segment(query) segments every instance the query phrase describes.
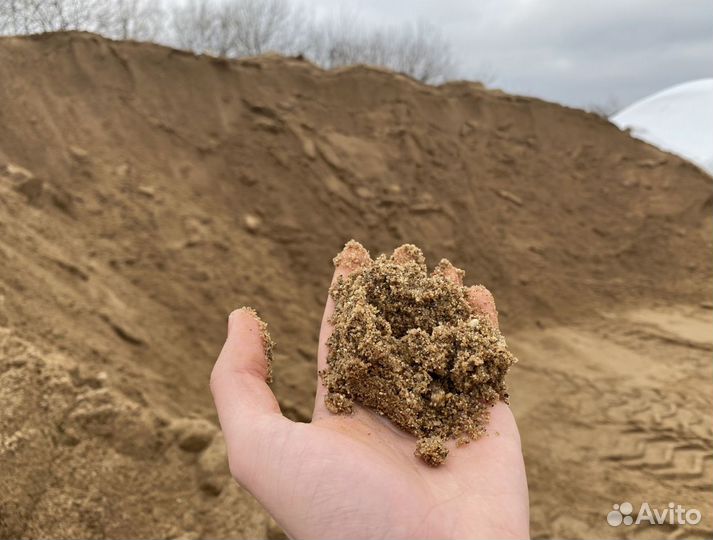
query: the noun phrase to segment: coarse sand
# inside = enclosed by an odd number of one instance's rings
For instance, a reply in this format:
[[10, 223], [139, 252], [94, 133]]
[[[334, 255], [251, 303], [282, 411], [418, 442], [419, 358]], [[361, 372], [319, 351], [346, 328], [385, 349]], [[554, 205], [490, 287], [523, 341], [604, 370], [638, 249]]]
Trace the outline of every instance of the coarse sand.
[[335, 260], [335, 265], [352, 271], [345, 277], [339, 277], [329, 292], [336, 302], [332, 321], [334, 329], [329, 341], [328, 367], [320, 374], [328, 392], [324, 400], [328, 410], [336, 414], [352, 413], [354, 402], [362, 404], [387, 418], [418, 438], [415, 454], [429, 465], [439, 466], [449, 454], [444, 441], [454, 438], [462, 445], [482, 435], [489, 418], [489, 408], [499, 400], [508, 398], [504, 379], [511, 365], [516, 362], [499, 331], [482, 312], [473, 308], [468, 299], [469, 289], [462, 284], [463, 273], [444, 258], [429, 275], [421, 249], [409, 244], [403, 245], [391, 256], [381, 255], [373, 262], [362, 245], [352, 240]]

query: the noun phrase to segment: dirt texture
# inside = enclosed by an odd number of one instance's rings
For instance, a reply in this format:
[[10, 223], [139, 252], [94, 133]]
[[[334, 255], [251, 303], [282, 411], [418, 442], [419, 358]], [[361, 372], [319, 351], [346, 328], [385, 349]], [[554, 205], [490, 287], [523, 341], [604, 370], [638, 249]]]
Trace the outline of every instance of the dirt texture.
[[[335, 302], [335, 311], [331, 320], [334, 328], [328, 343], [327, 368], [319, 374], [328, 391], [324, 399], [328, 410], [336, 414], [351, 414], [354, 401], [370, 408], [418, 438], [415, 454], [430, 466], [439, 466], [447, 457], [446, 439], [457, 439], [460, 445], [483, 436], [489, 418], [489, 409], [499, 400], [508, 400], [504, 376], [516, 360], [508, 349], [504, 338], [484, 313], [474, 310], [469, 299], [469, 289], [463, 285], [464, 272], [443, 258], [430, 275], [422, 252], [417, 246], [406, 244], [397, 248], [391, 256], [382, 255], [372, 262], [364, 246], [350, 239], [341, 254], [362, 254], [362, 263], [346, 278], [340, 277], [329, 291]], [[347, 265], [340, 254], [335, 260], [335, 266]]]
[[[692, 165], [633, 138], [596, 115], [459, 81], [432, 88], [391, 73], [362, 66], [325, 72], [303, 60], [269, 56], [233, 61], [197, 56], [154, 45], [109, 41], [90, 34], [66, 33], [23, 38], [0, 38], [0, 537], [270, 537], [282, 534], [255, 500], [230, 479], [208, 385], [210, 371], [225, 338], [227, 313], [242, 305], [255, 306], [275, 338], [273, 387], [286, 416], [308, 422], [313, 408], [318, 330], [332, 273], [331, 259], [349, 238], [364, 239], [373, 252], [389, 252], [402, 243], [419, 244], [431, 266], [444, 256], [494, 293], [507, 343], [520, 362], [508, 377], [529, 475], [532, 533], [537, 537], [708, 537], [713, 529], [713, 379], [711, 325], [713, 314], [713, 194], [711, 178]], [[615, 502], [666, 504], [671, 501], [702, 511], [698, 526], [608, 527], [605, 517]]]

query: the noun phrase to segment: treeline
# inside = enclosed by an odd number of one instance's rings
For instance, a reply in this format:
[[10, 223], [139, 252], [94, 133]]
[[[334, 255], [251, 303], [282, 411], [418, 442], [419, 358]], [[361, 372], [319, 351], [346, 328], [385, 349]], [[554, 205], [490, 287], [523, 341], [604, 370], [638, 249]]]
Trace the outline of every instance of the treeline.
[[356, 13], [338, 10], [328, 14], [320, 13], [295, 0], [187, 0], [182, 3], [165, 3], [155, 0], [0, 0], [0, 35], [23, 35], [55, 31], [80, 30], [95, 32], [114, 39], [127, 39], [156, 42], [196, 52], [234, 58], [272, 52], [293, 55], [301, 54], [325, 68], [363, 63], [385, 67], [408, 75], [427, 83], [436, 83], [449, 78], [454, 70], [451, 45], [433, 26], [423, 23], [376, 27], [363, 22]]

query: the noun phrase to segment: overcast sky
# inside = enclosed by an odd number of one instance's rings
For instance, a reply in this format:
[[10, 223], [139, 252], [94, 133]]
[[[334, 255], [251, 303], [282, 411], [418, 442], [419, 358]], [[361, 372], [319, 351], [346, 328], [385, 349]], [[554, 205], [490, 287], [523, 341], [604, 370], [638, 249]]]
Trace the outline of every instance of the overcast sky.
[[[490, 85], [515, 93], [530, 95], [579, 107], [608, 104], [613, 101], [622, 106], [674, 84], [704, 77], [713, 77], [713, 2], [709, 0], [341, 0], [346, 8], [358, 11], [366, 22], [389, 24], [420, 20], [432, 23], [451, 41], [460, 77], [476, 80], [483, 75], [491, 79]], [[333, 9], [339, 0], [304, 0], [321, 9]]]

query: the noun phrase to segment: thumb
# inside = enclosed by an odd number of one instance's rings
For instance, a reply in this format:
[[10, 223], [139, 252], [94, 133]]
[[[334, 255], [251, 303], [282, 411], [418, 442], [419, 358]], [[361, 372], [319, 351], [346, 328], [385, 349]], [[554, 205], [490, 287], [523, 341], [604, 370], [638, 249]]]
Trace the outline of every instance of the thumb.
[[268, 356], [271, 355], [271, 342], [265, 325], [251, 308], [242, 308], [229, 314], [228, 336], [211, 374], [210, 386], [226, 442], [231, 474], [251, 492], [260, 491], [258, 484], [261, 472], [270, 466], [270, 454], [276, 439], [283, 438], [292, 423], [282, 415], [277, 401], [266, 381], [270, 378], [271, 368]]

